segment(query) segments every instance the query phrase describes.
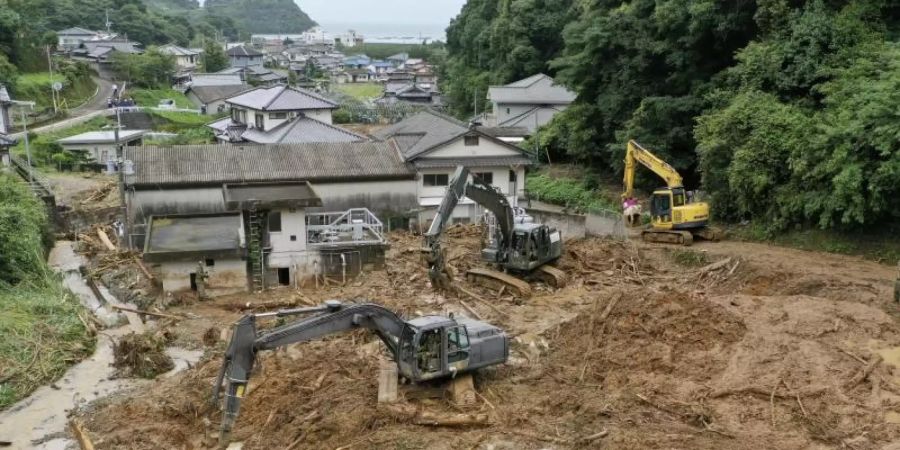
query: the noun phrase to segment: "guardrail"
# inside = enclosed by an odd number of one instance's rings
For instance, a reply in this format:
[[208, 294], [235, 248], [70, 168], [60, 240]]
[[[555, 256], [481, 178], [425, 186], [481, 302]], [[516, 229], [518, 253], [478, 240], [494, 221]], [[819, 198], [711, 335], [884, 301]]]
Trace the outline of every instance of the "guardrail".
[[314, 245], [341, 244], [380, 244], [385, 242], [383, 224], [368, 208], [355, 208], [341, 212], [307, 213], [307, 243]]

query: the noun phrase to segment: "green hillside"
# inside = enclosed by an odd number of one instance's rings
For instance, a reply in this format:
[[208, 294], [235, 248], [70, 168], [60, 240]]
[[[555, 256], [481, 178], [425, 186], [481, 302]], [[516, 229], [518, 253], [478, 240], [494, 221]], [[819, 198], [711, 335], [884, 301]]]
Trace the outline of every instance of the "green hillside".
[[[209, 13], [231, 18], [242, 28], [251, 33], [297, 33], [305, 31], [317, 24], [291, 0], [207, 0], [205, 6]], [[171, 3], [175, 0], [167, 0]]]

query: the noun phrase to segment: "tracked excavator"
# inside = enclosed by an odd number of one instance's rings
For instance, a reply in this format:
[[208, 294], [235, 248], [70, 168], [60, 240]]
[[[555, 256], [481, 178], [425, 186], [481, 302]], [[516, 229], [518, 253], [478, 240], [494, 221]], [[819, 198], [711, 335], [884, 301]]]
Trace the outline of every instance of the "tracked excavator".
[[530, 223], [515, 214], [506, 197], [496, 188], [477, 179], [470, 182], [468, 168], [458, 166], [451, 179], [444, 197], [424, 238], [423, 254], [433, 286], [438, 289], [446, 290], [451, 288], [451, 281], [453, 277], [445, 263], [441, 240], [442, 235], [452, 216], [452, 212], [463, 197], [467, 197], [491, 212], [497, 221], [488, 240], [488, 246], [481, 250], [481, 259], [505, 272], [479, 268], [469, 270], [466, 275], [468, 280], [499, 289], [505, 286], [526, 298], [531, 295], [531, 287], [527, 282], [513, 275], [529, 278], [537, 278], [554, 287], [564, 287], [567, 280], [566, 273], [549, 265], [563, 254], [563, 245], [560, 231], [546, 225]]
[[681, 175], [670, 165], [631, 139], [627, 145], [625, 161], [623, 199], [628, 200], [633, 198], [633, 187], [636, 168], [638, 163], [646, 167], [665, 180], [668, 187], [656, 189], [653, 193], [650, 202], [651, 223], [642, 232], [642, 239], [649, 242], [673, 243], [688, 246], [697, 238], [712, 240], [718, 240], [718, 232], [709, 227], [710, 207], [706, 202], [695, 202], [690, 199], [684, 187]]
[[[220, 444], [227, 444], [233, 426], [237, 419], [258, 352], [321, 338], [331, 334], [358, 329], [368, 329], [375, 333], [385, 345], [398, 366], [398, 374], [414, 383], [445, 377], [452, 377], [481, 368], [506, 362], [509, 354], [509, 342], [504, 330], [487, 323], [465, 317], [423, 316], [406, 321], [388, 309], [373, 303], [346, 304], [336, 300], [330, 300], [319, 306], [243, 316], [234, 326], [230, 342], [225, 353], [224, 362], [214, 386], [213, 400], [217, 405], [224, 390], [223, 418], [220, 431]], [[268, 317], [286, 318], [299, 315], [309, 315], [300, 320], [260, 333], [257, 328], [256, 319]]]

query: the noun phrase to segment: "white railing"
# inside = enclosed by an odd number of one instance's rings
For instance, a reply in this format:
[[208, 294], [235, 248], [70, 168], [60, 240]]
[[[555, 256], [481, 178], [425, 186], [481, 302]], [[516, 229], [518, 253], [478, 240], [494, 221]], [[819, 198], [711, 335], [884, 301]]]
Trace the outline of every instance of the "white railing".
[[319, 246], [350, 244], [381, 244], [385, 243], [383, 223], [367, 208], [355, 208], [340, 212], [308, 213], [307, 218], [307, 242], [312, 245]]

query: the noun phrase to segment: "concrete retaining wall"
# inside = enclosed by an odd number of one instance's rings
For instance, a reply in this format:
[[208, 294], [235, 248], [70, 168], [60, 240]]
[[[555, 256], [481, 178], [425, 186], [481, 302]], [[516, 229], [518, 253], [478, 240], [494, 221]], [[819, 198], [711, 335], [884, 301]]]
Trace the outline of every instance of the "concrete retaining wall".
[[575, 215], [535, 208], [529, 208], [525, 210], [534, 218], [535, 222], [554, 227], [561, 232], [563, 239], [580, 239], [586, 237], [586, 217], [582, 215]]

